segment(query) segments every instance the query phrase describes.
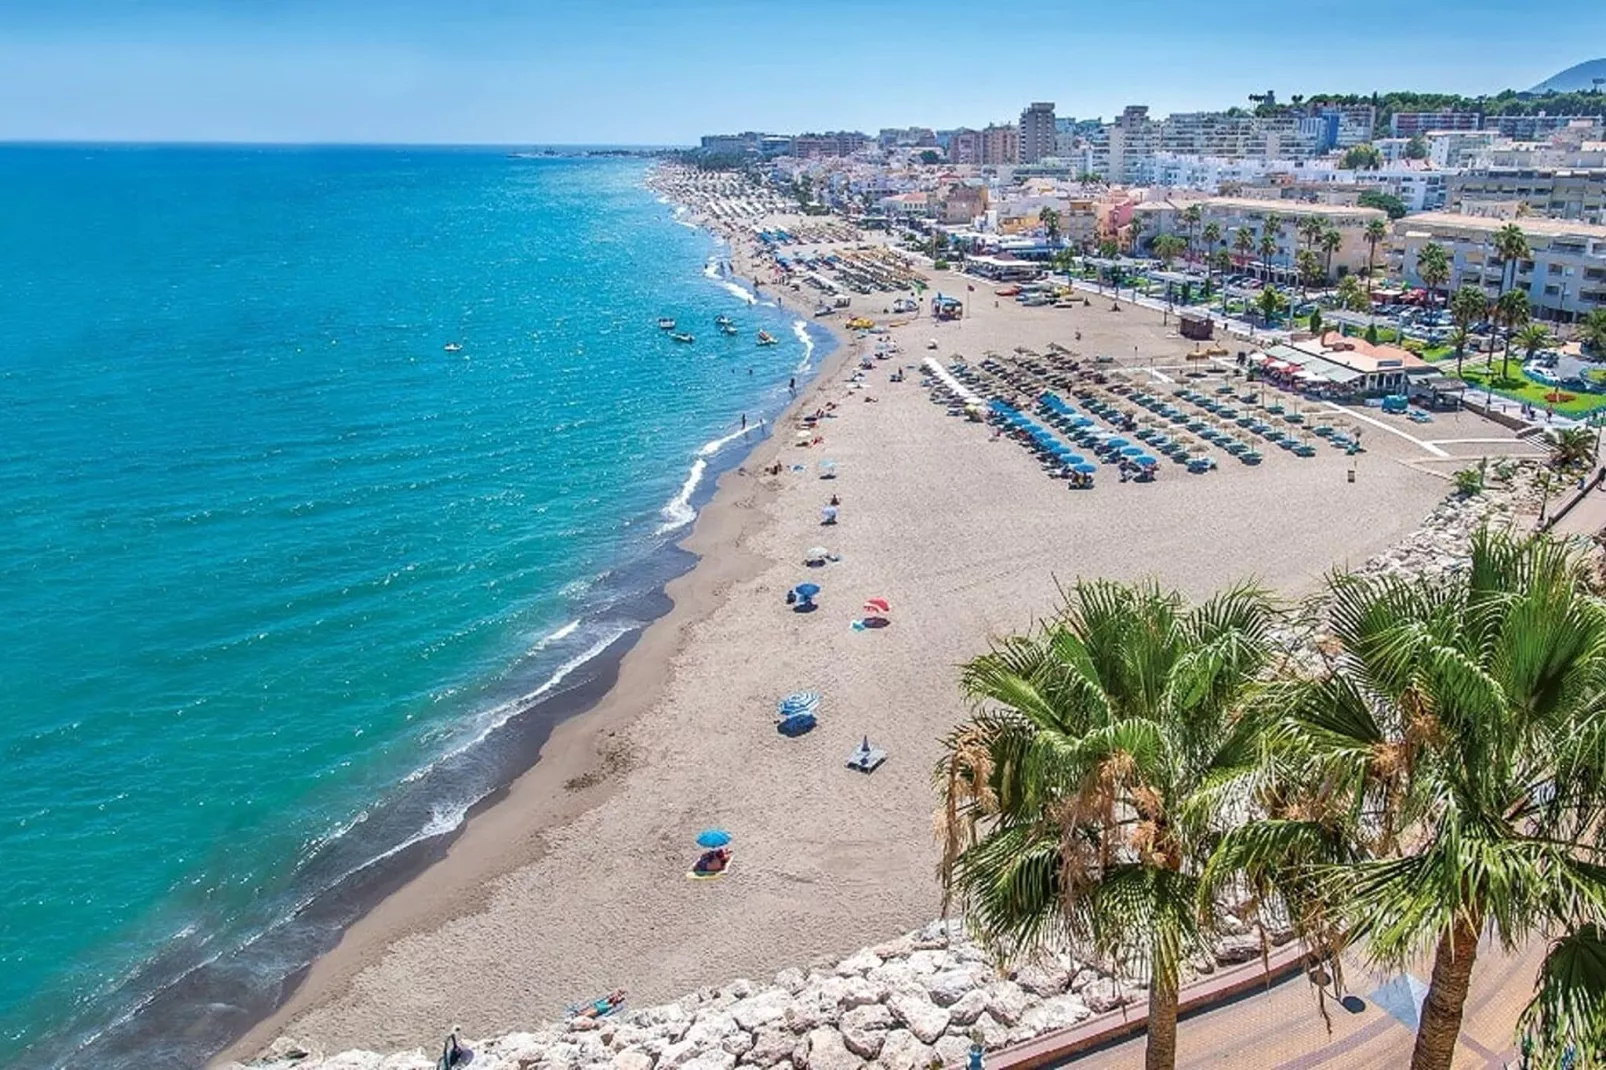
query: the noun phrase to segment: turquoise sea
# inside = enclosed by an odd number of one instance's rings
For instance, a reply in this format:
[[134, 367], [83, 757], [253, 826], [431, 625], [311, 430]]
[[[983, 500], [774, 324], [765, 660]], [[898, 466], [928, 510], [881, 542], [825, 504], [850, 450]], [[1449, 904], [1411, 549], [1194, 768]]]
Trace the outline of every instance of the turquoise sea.
[[[720, 247], [646, 190], [644, 160], [525, 158], [489, 151], [0, 147], [0, 704], [0, 1044], [29, 1066], [194, 1066], [250, 1023], [367, 902], [438, 854], [470, 806], [527, 766], [550, 724], [607, 685], [612, 659], [662, 606], [661, 583], [690, 560], [670, 545], [727, 467], [763, 432], [738, 428], [776, 413], [827, 341], [719, 275]], [[655, 325], [673, 315], [697, 342], [677, 346]], [[739, 337], [716, 332], [720, 312], [737, 320]], [[756, 347], [760, 327], [783, 343]]]

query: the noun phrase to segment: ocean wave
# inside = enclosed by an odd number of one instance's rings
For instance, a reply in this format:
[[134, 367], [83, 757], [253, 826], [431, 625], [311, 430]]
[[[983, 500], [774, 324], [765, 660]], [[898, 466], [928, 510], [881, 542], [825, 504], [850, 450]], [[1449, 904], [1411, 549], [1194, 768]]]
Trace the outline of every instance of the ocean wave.
[[800, 373], [809, 370], [815, 348], [815, 344], [807, 329], [807, 322], [801, 319], [793, 322], [793, 332], [803, 346], [803, 354], [799, 363], [794, 370]]
[[656, 534], [663, 535], [682, 528], [694, 520], [697, 514], [690, 502], [707, 469], [707, 460], [727, 445], [746, 436], [748, 432], [763, 426], [764, 421], [757, 420], [729, 434], [710, 440], [699, 447], [685, 481], [679, 491], [660, 511], [665, 521], [656, 529]]
[[721, 287], [748, 305], [756, 305], [758, 301], [757, 295], [737, 283], [728, 279], [719, 279], [718, 282]]
[[531, 649], [531, 653], [539, 652], [574, 633], [581, 625], [581, 620], [573, 620], [537, 641]]

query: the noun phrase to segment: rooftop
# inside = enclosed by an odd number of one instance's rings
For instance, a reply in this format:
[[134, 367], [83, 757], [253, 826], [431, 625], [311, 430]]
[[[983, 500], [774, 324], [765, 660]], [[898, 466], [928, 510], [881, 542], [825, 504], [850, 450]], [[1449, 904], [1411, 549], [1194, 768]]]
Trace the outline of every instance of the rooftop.
[[1282, 200], [1228, 197], [1209, 197], [1199, 202], [1202, 206], [1231, 209], [1246, 212], [1272, 212], [1286, 216], [1338, 216], [1368, 219], [1375, 218], [1386, 219], [1388, 215], [1382, 210], [1364, 207], [1312, 204]]
[[1548, 237], [1576, 236], [1606, 239], [1606, 226], [1573, 221], [1534, 217], [1511, 219], [1443, 212], [1426, 212], [1408, 216], [1399, 221], [1398, 227], [1406, 233], [1414, 229], [1455, 229], [1491, 233], [1510, 223], [1515, 223], [1525, 234]]

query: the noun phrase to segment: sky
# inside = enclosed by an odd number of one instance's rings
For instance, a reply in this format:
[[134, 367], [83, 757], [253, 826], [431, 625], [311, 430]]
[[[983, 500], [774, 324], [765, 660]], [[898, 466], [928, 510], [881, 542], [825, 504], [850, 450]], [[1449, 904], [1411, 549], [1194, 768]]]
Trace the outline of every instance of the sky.
[[0, 0], [0, 140], [688, 145], [707, 132], [976, 126], [1015, 118], [1030, 100], [1054, 101], [1060, 115], [1109, 118], [1129, 103], [1149, 104], [1153, 114], [1244, 105], [1248, 93], [1273, 89], [1279, 94], [1415, 89], [1475, 93], [1528, 87], [1573, 64], [1606, 55], [1606, 3], [1601, 0], [1388, 0], [1241, 0], [1231, 3], [938, 0], [793, 0]]

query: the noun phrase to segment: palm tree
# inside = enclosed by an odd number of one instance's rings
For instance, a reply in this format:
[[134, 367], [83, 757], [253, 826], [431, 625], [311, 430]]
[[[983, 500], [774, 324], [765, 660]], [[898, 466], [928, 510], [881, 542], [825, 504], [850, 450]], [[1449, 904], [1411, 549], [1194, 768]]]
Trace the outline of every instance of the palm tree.
[[1506, 333], [1502, 365], [1502, 378], [1508, 377], [1509, 361], [1513, 330], [1527, 324], [1530, 319], [1530, 308], [1527, 293], [1521, 290], [1514, 289], [1501, 294], [1494, 306], [1497, 322], [1505, 325]]
[[[1264, 218], [1261, 231], [1260, 251], [1264, 260], [1264, 265], [1267, 277], [1266, 281], [1270, 281], [1269, 273], [1270, 257], [1275, 256], [1280, 249], [1280, 240], [1284, 227], [1284, 222], [1278, 213], [1268, 213]], [[1271, 240], [1271, 250], [1268, 255], [1266, 249], [1267, 238]]]
[[1588, 428], [1581, 426], [1551, 430], [1547, 443], [1550, 449], [1550, 462], [1553, 467], [1562, 471], [1590, 465], [1595, 460], [1595, 436]]
[[1276, 255], [1279, 250], [1278, 241], [1269, 233], [1264, 233], [1260, 239], [1258, 245], [1258, 251], [1261, 257], [1262, 268], [1265, 282], [1269, 285], [1271, 281], [1270, 274], [1270, 265], [1272, 257]]
[[1524, 362], [1531, 362], [1538, 351], [1552, 345], [1553, 339], [1545, 325], [1535, 322], [1529, 322], [1516, 334], [1515, 342], [1524, 350]]
[[1201, 236], [1204, 246], [1204, 257], [1206, 269], [1206, 286], [1207, 296], [1210, 291], [1212, 275], [1215, 261], [1216, 247], [1222, 240], [1222, 229], [1219, 223], [1214, 220], [1203, 225]]
[[1297, 225], [1298, 234], [1305, 242], [1308, 249], [1314, 250], [1328, 224], [1324, 216], [1311, 216], [1299, 221]]
[[1457, 325], [1450, 331], [1447, 340], [1453, 346], [1456, 363], [1456, 376], [1460, 378], [1462, 371], [1462, 366], [1466, 348], [1470, 341], [1470, 335], [1465, 327]]
[[1250, 227], [1240, 227], [1234, 233], [1234, 248], [1240, 257], [1240, 264], [1246, 263], [1255, 250], [1256, 242], [1254, 233]]
[[1129, 250], [1133, 255], [1137, 254], [1144, 228], [1144, 221], [1135, 215], [1128, 224]]
[[1323, 231], [1319, 239], [1319, 244], [1324, 256], [1324, 275], [1331, 277], [1332, 257], [1343, 245], [1343, 234], [1334, 227], [1328, 226]]
[[[1429, 291], [1430, 305], [1433, 293], [1448, 282], [1451, 275], [1450, 261], [1445, 247], [1435, 242], [1430, 241], [1422, 246], [1417, 255], [1417, 274]], [[1445, 299], [1448, 304], [1448, 294]]]
[[1042, 207], [1038, 213], [1039, 223], [1044, 228], [1046, 239], [1050, 245], [1054, 244], [1059, 235], [1059, 214], [1053, 207]]
[[1298, 277], [1301, 289], [1301, 301], [1304, 302], [1308, 289], [1320, 285], [1325, 277], [1320, 258], [1312, 250], [1306, 249], [1298, 252], [1295, 258]]
[[1382, 219], [1372, 219], [1367, 224], [1364, 230], [1364, 237], [1368, 244], [1369, 249], [1367, 269], [1368, 280], [1367, 285], [1367, 292], [1370, 297], [1375, 271], [1375, 255], [1377, 246], [1387, 238], [1388, 231], [1386, 222]]
[[1521, 227], [1514, 223], [1508, 223], [1494, 233], [1491, 244], [1495, 253], [1502, 261], [1502, 273], [1500, 287], [1500, 294], [1506, 292], [1514, 281], [1516, 270], [1521, 261], [1532, 255], [1530, 246]]
[[1595, 309], [1590, 312], [1579, 325], [1579, 337], [1584, 344], [1596, 353], [1606, 355], [1606, 309]]
[[1098, 581], [1077, 583], [1062, 614], [1033, 635], [1008, 638], [964, 667], [961, 686], [980, 708], [947, 738], [935, 775], [944, 848], [940, 870], [944, 892], [986, 943], [1007, 958], [1046, 946], [1070, 944], [1114, 966], [1148, 975], [1147, 1070], [1170, 1070], [1175, 1064], [1179, 972], [1187, 956], [1205, 949], [1216, 930], [1215, 914], [1198, 910], [1200, 875], [1221, 832], [1220, 785], [1253, 769], [1259, 717], [1253, 705], [1260, 675], [1270, 663], [1272, 611], [1260, 591], [1240, 586], [1195, 607], [1153, 586]]
[[[1606, 605], [1586, 592], [1584, 566], [1564, 545], [1544, 538], [1526, 541], [1481, 533], [1474, 538], [1469, 568], [1439, 578], [1339, 577], [1332, 580], [1330, 621], [1338, 649], [1328, 672], [1275, 697], [1287, 718], [1271, 733], [1282, 782], [1304, 785], [1315, 805], [1278, 817], [1278, 807], [1261, 805], [1268, 818], [1226, 833], [1213, 858], [1207, 888], [1224, 873], [1297, 874], [1330, 910], [1315, 935], [1324, 942], [1340, 930], [1386, 968], [1399, 969], [1431, 952], [1435, 958], [1410, 1065], [1413, 1070], [1449, 1070], [1482, 933], [1511, 948], [1543, 932], [1577, 932], [1606, 916], [1606, 867], [1602, 867], [1600, 818], [1606, 799], [1599, 748], [1606, 735], [1600, 688], [1606, 676]], [[1304, 910], [1293, 910], [1295, 925], [1308, 926]]]
[[[1232, 255], [1223, 247], [1212, 254], [1215, 270], [1225, 278], [1233, 269]], [[1227, 287], [1224, 280], [1222, 291], [1222, 305], [1223, 315], [1227, 315]]]
[[1181, 218], [1187, 230], [1187, 251], [1190, 261], [1193, 256], [1193, 252], [1195, 233], [1202, 220], [1202, 209], [1199, 204], [1195, 203], [1187, 206], [1181, 213]]
[[1162, 234], [1156, 236], [1151, 243], [1151, 249], [1161, 261], [1164, 269], [1169, 271], [1172, 261], [1185, 250], [1186, 244], [1183, 238], [1174, 234]]

